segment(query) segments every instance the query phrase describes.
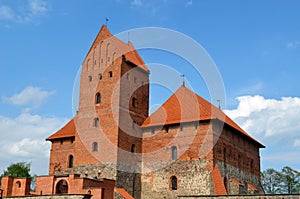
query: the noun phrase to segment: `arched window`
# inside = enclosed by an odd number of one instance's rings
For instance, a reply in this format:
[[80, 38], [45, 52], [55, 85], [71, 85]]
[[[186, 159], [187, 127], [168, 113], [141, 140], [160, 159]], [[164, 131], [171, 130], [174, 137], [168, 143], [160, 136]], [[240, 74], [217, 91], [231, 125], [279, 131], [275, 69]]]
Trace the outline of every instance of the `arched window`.
[[111, 78], [113, 76], [113, 72], [111, 71], [109, 71], [109, 77]]
[[98, 91], [98, 93], [96, 93], [96, 98], [95, 102], [96, 104], [100, 104], [101, 102], [101, 95]]
[[74, 159], [73, 155], [69, 155], [68, 162], [68, 168], [73, 168]]
[[176, 160], [177, 158], [177, 148], [178, 147], [174, 146], [172, 148], [172, 160]]
[[98, 143], [97, 142], [93, 142], [92, 147], [92, 151], [94, 152], [98, 151]]
[[132, 144], [131, 147], [131, 153], [134, 153], [135, 151], [135, 144]]
[[134, 96], [132, 99], [132, 105], [133, 107], [137, 107], [137, 100]]
[[177, 177], [176, 176], [172, 176], [170, 180], [171, 182], [171, 190], [177, 190]]
[[99, 118], [94, 118], [94, 126], [97, 127], [99, 126]]
[[21, 183], [22, 182], [18, 181], [16, 183], [17, 188], [21, 188]]

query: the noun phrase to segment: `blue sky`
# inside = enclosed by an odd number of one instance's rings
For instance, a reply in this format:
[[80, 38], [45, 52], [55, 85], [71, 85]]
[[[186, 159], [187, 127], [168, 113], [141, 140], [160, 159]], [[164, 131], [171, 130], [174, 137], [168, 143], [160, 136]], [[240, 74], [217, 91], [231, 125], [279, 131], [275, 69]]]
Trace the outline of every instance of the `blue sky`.
[[[283, 1], [276, 0], [252, 1], [181, 0], [177, 1], [165, 0], [120, 0], [102, 1], [90, 0], [86, 1], [46, 0], [0, 0], [0, 54], [1, 58], [0, 89], [0, 150], [0, 172], [12, 162], [21, 161], [32, 161], [33, 172], [39, 174], [47, 174], [49, 143], [44, 143], [44, 138], [57, 130], [72, 117], [72, 90], [76, 74], [89, 48], [103, 23], [108, 18], [108, 27], [113, 34], [135, 28], [148, 27], [162, 27], [178, 31], [192, 38], [204, 47], [216, 64], [221, 74], [226, 92], [226, 105], [222, 103], [222, 108], [239, 124], [268, 148], [261, 150], [262, 169], [272, 167], [279, 169], [287, 164], [300, 170], [300, 126], [299, 122], [300, 114], [300, 82], [299, 78], [300, 62], [300, 14], [298, 10], [300, 2], [295, 0]], [[146, 63], [160, 63], [171, 67], [180, 73], [184, 73], [192, 88], [200, 95], [211, 100], [205, 84], [201, 77], [195, 80], [193, 70], [186, 70], [187, 63], [174, 55], [164, 52], [152, 50], [141, 50], [141, 55]], [[158, 87], [151, 90], [151, 105], [163, 103], [171, 93]], [[174, 82], [175, 88], [182, 83], [179, 76]]]

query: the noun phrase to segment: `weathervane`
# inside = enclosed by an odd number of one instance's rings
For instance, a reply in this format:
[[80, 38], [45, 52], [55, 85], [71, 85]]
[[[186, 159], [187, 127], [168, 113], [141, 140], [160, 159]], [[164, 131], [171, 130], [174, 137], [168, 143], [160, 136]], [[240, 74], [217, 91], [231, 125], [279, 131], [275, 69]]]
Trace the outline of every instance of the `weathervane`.
[[218, 103], [218, 108], [221, 109], [220, 101], [222, 100], [216, 100]]
[[182, 77], [182, 82], [183, 80], [182, 85], [185, 86], [185, 75], [183, 74], [179, 76]]
[[106, 23], [106, 27], [107, 26], [109, 19], [107, 18], [105, 19]]

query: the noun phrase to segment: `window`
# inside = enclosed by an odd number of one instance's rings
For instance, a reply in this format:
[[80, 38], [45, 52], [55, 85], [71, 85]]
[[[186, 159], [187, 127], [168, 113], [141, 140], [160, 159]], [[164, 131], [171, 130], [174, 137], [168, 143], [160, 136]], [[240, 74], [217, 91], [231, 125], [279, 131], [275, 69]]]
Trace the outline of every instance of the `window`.
[[109, 77], [111, 78], [113, 75], [112, 71], [109, 71]]
[[131, 153], [134, 153], [135, 151], [135, 144], [132, 144], [131, 147]]
[[153, 134], [155, 134], [155, 129], [153, 127], [151, 130], [152, 135]]
[[180, 124], [180, 131], [183, 131], [183, 126], [184, 125]]
[[136, 83], [137, 79], [138, 78], [134, 77], [134, 83]]
[[174, 146], [172, 148], [172, 160], [176, 160], [177, 158], [177, 148], [178, 147]]
[[96, 104], [100, 104], [101, 102], [101, 95], [98, 91], [98, 93], [96, 93], [96, 97], [95, 102]]
[[102, 73], [101, 72], [98, 76], [100, 81], [102, 78]]
[[19, 181], [17, 181], [16, 184], [18, 188], [21, 188], [21, 182]]
[[126, 79], [129, 80], [129, 73], [126, 74]]
[[169, 126], [165, 126], [165, 130], [167, 134], [169, 131]]
[[93, 142], [92, 147], [92, 151], [94, 152], [98, 151], [98, 143], [97, 142]]
[[68, 162], [68, 168], [73, 168], [74, 159], [73, 155], [69, 155]]
[[97, 127], [99, 126], [99, 119], [98, 118], [94, 118], [94, 126]]
[[132, 105], [133, 107], [137, 107], [137, 100], [134, 96], [132, 99]]
[[92, 76], [90, 76], [88, 77], [90, 82], [92, 81]]
[[176, 176], [172, 176], [170, 182], [171, 180], [171, 190], [177, 190], [177, 177]]

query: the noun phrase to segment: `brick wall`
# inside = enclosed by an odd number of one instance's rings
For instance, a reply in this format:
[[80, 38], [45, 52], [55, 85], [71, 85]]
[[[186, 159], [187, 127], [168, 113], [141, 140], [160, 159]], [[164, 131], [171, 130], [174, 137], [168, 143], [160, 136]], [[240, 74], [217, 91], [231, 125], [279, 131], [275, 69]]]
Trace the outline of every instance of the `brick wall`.
[[[57, 196], [52, 195], [46, 196], [48, 195], [40, 196], [35, 196], [21, 197], [23, 199], [90, 199], [91, 197], [91, 195], [83, 195], [77, 194], [79, 195], [55, 195]], [[20, 197], [5, 197], [8, 198], [15, 199], [20, 198]]]

